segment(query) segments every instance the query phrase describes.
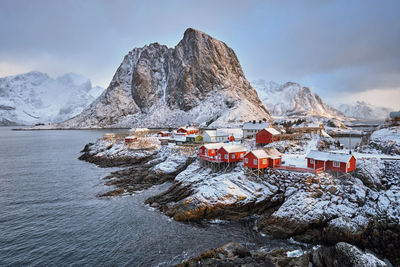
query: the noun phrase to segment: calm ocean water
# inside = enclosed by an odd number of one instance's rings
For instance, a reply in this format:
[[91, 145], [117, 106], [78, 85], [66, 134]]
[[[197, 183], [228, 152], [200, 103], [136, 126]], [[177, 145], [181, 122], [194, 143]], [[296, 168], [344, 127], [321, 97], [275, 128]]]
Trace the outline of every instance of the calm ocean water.
[[253, 232], [251, 223], [208, 224], [204, 225], [178, 223], [142, 203], [146, 198], [166, 189], [168, 185], [158, 186], [131, 196], [108, 198], [97, 198], [96, 195], [111, 189], [103, 185], [102, 177], [106, 176], [113, 169], [103, 169], [77, 159], [79, 152], [87, 142], [92, 142], [106, 132], [102, 130], [74, 131], [13, 131], [7, 127], [0, 127], [0, 266], [17, 266], [21, 265], [38, 266], [64, 266], [68, 265], [85, 266], [110, 266], [139, 265], [143, 266], [172, 265], [210, 248], [220, 246], [231, 241], [237, 241], [249, 246], [262, 245], [268, 248], [279, 247], [287, 247], [288, 242], [263, 237]]

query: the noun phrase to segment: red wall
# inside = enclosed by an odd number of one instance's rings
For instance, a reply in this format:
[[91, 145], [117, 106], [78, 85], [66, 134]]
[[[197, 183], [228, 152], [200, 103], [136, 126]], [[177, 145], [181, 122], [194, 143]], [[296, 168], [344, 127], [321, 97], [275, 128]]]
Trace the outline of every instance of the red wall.
[[179, 133], [185, 133], [187, 135], [192, 134], [196, 134], [200, 131], [197, 129], [191, 130], [187, 131], [187, 130], [183, 128], [180, 128], [176, 131]]
[[[207, 150], [204, 146], [201, 146], [198, 151], [200, 153], [198, 154], [209, 156], [215, 156], [217, 153], [217, 149], [211, 149]], [[209, 153], [207, 154], [206, 155], [206, 150]]]
[[326, 169], [329, 170], [341, 172], [346, 172], [346, 163], [342, 162], [340, 162], [340, 167], [334, 167], [333, 165], [333, 161], [327, 161], [326, 164]]
[[259, 144], [270, 144], [268, 143], [279, 141], [279, 136], [275, 135], [273, 135], [264, 129], [260, 131], [256, 134], [256, 143]]
[[217, 154], [217, 149], [210, 149], [206, 150], [208, 151], [208, 156], [216, 156]]
[[248, 163], [245, 162], [245, 158], [244, 161], [244, 165], [245, 167], [254, 168], [258, 168], [258, 164], [254, 164], [254, 159], [256, 159], [260, 161], [259, 164], [259, 168], [262, 169], [268, 167], [268, 159], [266, 158], [264, 159], [267, 159], [267, 163], [265, 164], [263, 163], [263, 159], [257, 159], [252, 153], [248, 153], [245, 157], [246, 158], [248, 158]]
[[308, 168], [316, 169], [323, 168], [324, 168], [325, 164], [324, 161], [316, 160], [314, 160], [315, 164], [316, 165], [312, 164], [311, 163], [311, 159], [309, 158], [307, 158], [307, 164]]
[[[218, 153], [218, 157], [219, 155], [221, 156], [220, 159], [224, 162], [237, 162], [242, 160], [241, 155], [243, 155], [247, 152], [244, 151], [240, 152], [228, 153], [224, 148], [220, 148], [217, 153]], [[225, 155], [228, 155], [229, 160], [227, 159], [225, 159]], [[232, 158], [232, 155], [235, 155], [235, 158]]]
[[347, 163], [341, 162], [340, 163], [340, 167], [334, 167], [333, 165], [333, 161], [328, 161], [327, 164], [327, 168], [325, 168], [333, 171], [346, 172], [346, 171], [349, 172], [353, 171], [356, 167], [356, 160], [354, 156], [352, 156], [349, 161], [349, 167], [347, 167]]
[[205, 147], [203, 146], [201, 146], [198, 151], [199, 154], [204, 155], [205, 155]]
[[268, 167], [274, 168], [272, 167], [280, 166], [281, 164], [281, 158], [277, 159], [273, 159], [269, 158], [268, 161]]
[[355, 170], [356, 166], [356, 160], [354, 156], [352, 156], [349, 162], [350, 164], [349, 169], [348, 167], [347, 172], [349, 172]]
[[167, 133], [159, 132], [157, 135], [160, 137], [167, 137], [171, 134]]

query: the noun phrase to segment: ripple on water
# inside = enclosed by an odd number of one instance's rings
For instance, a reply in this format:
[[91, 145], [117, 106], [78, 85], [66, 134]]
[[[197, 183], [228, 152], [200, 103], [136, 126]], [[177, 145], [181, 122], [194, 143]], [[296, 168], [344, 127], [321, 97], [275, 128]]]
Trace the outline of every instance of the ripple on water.
[[0, 206], [2, 210], [0, 218], [0, 266], [14, 265], [127, 265], [166, 266], [180, 262], [210, 248], [220, 246], [231, 241], [241, 242], [250, 247], [262, 244], [267, 247], [289, 246], [297, 247], [285, 241], [273, 240], [255, 233], [251, 222], [232, 222], [215, 221], [210, 224], [188, 224], [175, 222], [158, 211], [144, 204], [145, 199], [166, 189], [168, 184], [152, 187], [148, 190], [121, 197], [105, 198], [97, 198], [96, 195], [107, 190], [101, 179], [115, 169], [99, 168], [92, 164], [77, 160], [78, 154], [85, 144], [103, 135], [106, 131], [99, 130], [83, 131], [21, 131], [15, 132], [3, 126], [0, 130], [0, 140], [6, 140], [0, 147]]

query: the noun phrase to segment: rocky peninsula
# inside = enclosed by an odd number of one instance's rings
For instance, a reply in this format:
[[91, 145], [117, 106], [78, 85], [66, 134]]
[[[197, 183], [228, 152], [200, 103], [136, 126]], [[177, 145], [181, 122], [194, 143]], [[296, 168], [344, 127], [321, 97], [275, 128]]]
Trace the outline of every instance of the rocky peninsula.
[[[103, 167], [122, 167], [118, 171], [111, 173], [106, 179], [106, 184], [116, 186], [117, 189], [105, 194], [107, 196], [130, 193], [169, 181], [173, 184], [164, 192], [146, 200], [147, 204], [158, 209], [175, 220], [185, 222], [217, 219], [228, 220], [237, 220], [251, 216], [256, 219], [256, 230], [262, 234], [267, 234], [277, 238], [292, 238], [296, 241], [321, 245], [320, 252], [311, 251], [304, 254], [310, 263], [318, 258], [320, 262], [329, 261], [327, 255], [336, 255], [345, 251], [358, 254], [368, 253], [376, 255], [377, 264], [360, 266], [386, 266], [385, 259], [395, 265], [400, 265], [400, 205], [400, 161], [389, 158], [376, 158], [371, 154], [358, 158], [356, 171], [351, 174], [338, 175], [334, 173], [326, 172], [318, 174], [302, 173], [271, 169], [259, 176], [245, 174], [243, 167], [239, 165], [228, 170], [215, 172], [208, 168], [201, 166], [195, 156], [196, 147], [171, 145], [161, 146], [155, 137], [145, 137], [142, 145], [136, 147], [128, 146], [121, 140], [111, 140], [100, 139], [95, 143], [86, 145], [80, 158]], [[376, 140], [372, 139], [364, 145], [364, 150], [374, 149]], [[305, 146], [321, 143], [311, 139]], [[252, 253], [252, 257], [268, 257]], [[205, 262], [217, 262], [222, 259], [215, 259]], [[334, 264], [325, 262], [325, 266], [334, 266]], [[385, 130], [392, 135], [394, 130]], [[272, 259], [272, 264], [280, 265]]]

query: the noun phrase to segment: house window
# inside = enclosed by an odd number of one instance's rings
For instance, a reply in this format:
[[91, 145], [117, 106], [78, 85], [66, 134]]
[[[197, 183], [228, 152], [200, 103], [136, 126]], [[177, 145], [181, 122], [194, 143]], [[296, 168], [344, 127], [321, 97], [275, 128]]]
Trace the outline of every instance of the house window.
[[253, 163], [254, 161], [254, 165], [257, 165], [258, 163], [257, 159], [254, 159]]
[[228, 154], [226, 154], [225, 157], [225, 159], [228, 159]]
[[245, 163], [248, 163], [248, 158], [245, 158]]
[[351, 168], [350, 167], [350, 162], [348, 162], [347, 165], [347, 169]]
[[240, 158], [243, 158], [244, 156], [244, 154], [240, 154]]
[[232, 154], [231, 158], [234, 159], [235, 159], [235, 154]]
[[267, 159], [263, 159], [263, 164], [267, 164]]
[[315, 163], [314, 159], [310, 159], [310, 164], [314, 164]]
[[340, 162], [334, 161], [333, 162], [333, 167], [340, 167]]

